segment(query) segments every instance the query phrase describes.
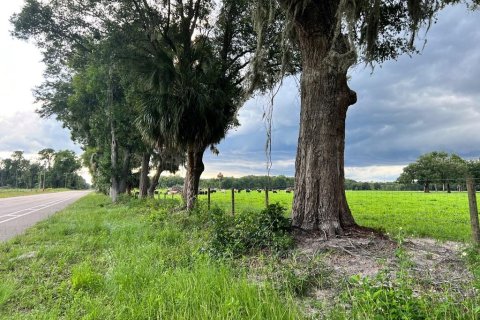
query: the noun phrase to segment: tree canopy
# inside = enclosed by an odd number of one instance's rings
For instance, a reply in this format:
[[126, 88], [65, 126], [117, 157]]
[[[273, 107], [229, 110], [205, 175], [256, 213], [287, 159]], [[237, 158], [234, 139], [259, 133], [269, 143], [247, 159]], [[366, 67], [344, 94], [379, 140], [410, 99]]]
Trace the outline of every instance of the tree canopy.
[[406, 166], [397, 181], [401, 183], [417, 183], [423, 185], [425, 192], [429, 192], [431, 183], [436, 183], [446, 187], [448, 192], [451, 191], [450, 186], [452, 183], [459, 182], [463, 184], [467, 174], [467, 162], [457, 155], [444, 152], [438, 152], [434, 151], [420, 156], [417, 161]]
[[[40, 113], [44, 116], [55, 116], [72, 130], [72, 137], [91, 149], [97, 149], [97, 161], [96, 170], [110, 171], [110, 190], [113, 198], [115, 193], [125, 191], [125, 182], [132, 165], [127, 164], [129, 157], [141, 159], [146, 172], [151, 154], [179, 152], [186, 153], [187, 176], [185, 180], [185, 198], [189, 208], [193, 205], [200, 175], [203, 171], [203, 153], [209, 147], [213, 150], [229, 129], [237, 125], [236, 112], [247, 96], [247, 77], [249, 62], [257, 45], [250, 21], [252, 2], [227, 0], [217, 2], [204, 0], [186, 1], [138, 1], [134, 0], [100, 1], [45, 1], [27, 0], [21, 12], [13, 16], [14, 36], [24, 39], [34, 39], [43, 52], [47, 66], [44, 84], [37, 89], [37, 98], [43, 104]], [[125, 160], [123, 164], [118, 163], [121, 157]], [[144, 152], [144, 156], [132, 156]], [[137, 129], [131, 127], [132, 122]]]
[[34, 161], [26, 159], [23, 151], [14, 151], [10, 157], [5, 159], [0, 159], [0, 187], [19, 188], [33, 189], [34, 188], [59, 188], [82, 189], [88, 188], [86, 181], [79, 175], [78, 171], [81, 167], [80, 161], [72, 150], [62, 150], [56, 151], [51, 148], [47, 148], [39, 151], [39, 161]]

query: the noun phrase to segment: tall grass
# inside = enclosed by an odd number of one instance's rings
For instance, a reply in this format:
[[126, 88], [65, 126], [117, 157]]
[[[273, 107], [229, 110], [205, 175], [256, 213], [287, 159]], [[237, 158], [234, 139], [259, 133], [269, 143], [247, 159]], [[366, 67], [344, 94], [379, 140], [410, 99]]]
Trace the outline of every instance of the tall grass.
[[26, 234], [0, 245], [0, 319], [235, 319], [299, 319], [303, 317], [289, 292], [280, 292], [266, 281], [256, 282], [249, 278], [247, 269], [234, 267], [228, 262], [214, 260], [203, 252], [209, 232], [200, 214], [188, 215], [182, 212], [172, 214], [153, 201], [126, 201], [122, 204], [112, 205], [106, 197], [98, 195], [89, 195], [62, 212], [30, 229]]

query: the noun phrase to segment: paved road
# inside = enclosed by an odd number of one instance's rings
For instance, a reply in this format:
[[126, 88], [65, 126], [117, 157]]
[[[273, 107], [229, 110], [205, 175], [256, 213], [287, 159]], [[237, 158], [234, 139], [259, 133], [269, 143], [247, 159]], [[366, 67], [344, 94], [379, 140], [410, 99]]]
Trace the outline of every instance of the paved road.
[[36, 223], [57, 212], [89, 193], [91, 191], [68, 191], [63, 192], [8, 198], [0, 199], [0, 242], [8, 239], [23, 232], [23, 231]]

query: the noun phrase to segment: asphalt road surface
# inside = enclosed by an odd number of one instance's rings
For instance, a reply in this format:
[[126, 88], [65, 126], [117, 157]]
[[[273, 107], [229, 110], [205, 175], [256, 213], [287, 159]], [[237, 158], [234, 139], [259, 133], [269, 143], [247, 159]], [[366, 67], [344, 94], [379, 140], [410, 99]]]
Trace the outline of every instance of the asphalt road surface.
[[67, 191], [65, 192], [52, 193], [28, 196], [23, 196], [0, 199], [0, 242], [7, 240], [16, 235], [21, 233], [38, 222], [59, 211], [76, 201], [91, 191]]

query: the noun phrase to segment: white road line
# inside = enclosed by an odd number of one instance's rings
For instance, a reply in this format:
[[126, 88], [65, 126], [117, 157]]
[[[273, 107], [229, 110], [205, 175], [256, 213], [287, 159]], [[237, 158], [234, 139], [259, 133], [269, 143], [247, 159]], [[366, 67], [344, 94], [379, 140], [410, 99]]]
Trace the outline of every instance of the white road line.
[[7, 214], [1, 216], [5, 216], [14, 215], [21, 212], [25, 211], [29, 211], [33, 209], [37, 209], [38, 207], [47, 206], [58, 201], [63, 201], [62, 200], [57, 200], [59, 199], [55, 200], [48, 202], [36, 205], [32, 207], [31, 207], [16, 211], [7, 213]]
[[40, 208], [24, 214], [16, 216], [6, 220], [2, 221], [0, 221], [0, 224], [5, 223], [18, 218], [28, 215], [35, 212], [39, 211], [48, 207], [50, 207], [60, 203], [68, 201], [73, 199], [76, 197], [70, 197], [70, 198], [63, 200], [57, 202], [45, 207]]

